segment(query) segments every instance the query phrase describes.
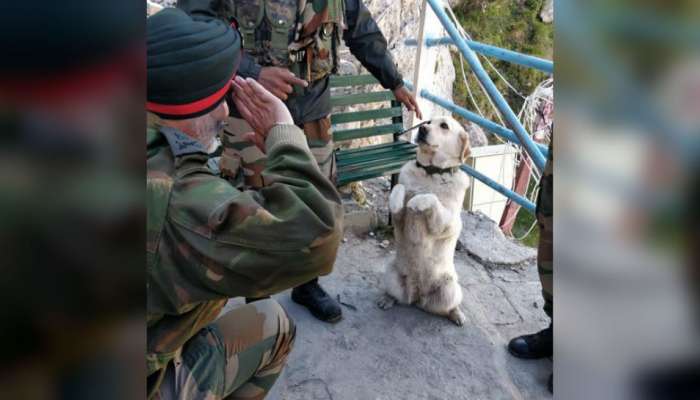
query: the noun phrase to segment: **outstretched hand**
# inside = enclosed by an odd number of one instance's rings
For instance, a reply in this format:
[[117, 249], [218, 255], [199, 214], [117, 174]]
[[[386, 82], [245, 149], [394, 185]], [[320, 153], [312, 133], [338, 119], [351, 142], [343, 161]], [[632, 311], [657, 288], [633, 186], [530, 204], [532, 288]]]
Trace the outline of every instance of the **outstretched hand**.
[[422, 119], [422, 114], [415, 98], [403, 85], [402, 85], [397, 88], [393, 90], [394, 95], [396, 99], [400, 102], [410, 111], [414, 111], [419, 119]]
[[297, 78], [292, 72], [287, 69], [278, 67], [263, 67], [260, 72], [258, 79], [259, 83], [274, 95], [282, 100], [287, 100], [289, 95], [293, 92], [293, 85], [299, 85], [303, 87], [307, 87], [309, 83], [304, 80]]
[[244, 120], [252, 127], [254, 132], [243, 134], [245, 138], [253, 143], [264, 152], [265, 150], [265, 140], [271, 128], [276, 125], [281, 124], [294, 124], [293, 119], [285, 104], [279, 99], [254, 80], [249, 78], [246, 79], [236, 76], [232, 83], [233, 89], [233, 101]]

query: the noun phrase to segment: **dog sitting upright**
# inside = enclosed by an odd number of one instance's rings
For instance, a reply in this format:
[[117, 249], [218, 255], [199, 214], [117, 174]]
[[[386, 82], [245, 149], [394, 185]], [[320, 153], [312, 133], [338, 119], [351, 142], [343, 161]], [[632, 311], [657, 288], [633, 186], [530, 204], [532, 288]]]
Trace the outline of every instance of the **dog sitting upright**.
[[460, 214], [466, 190], [469, 184], [468, 176], [458, 168], [470, 153], [469, 136], [457, 121], [448, 117], [435, 118], [419, 128], [417, 139], [417, 159], [404, 165], [400, 171], [399, 182], [390, 193], [389, 206], [392, 218], [397, 249], [396, 258], [387, 266], [384, 279], [385, 293], [377, 303], [380, 308], [388, 309], [397, 302], [404, 304], [414, 304], [426, 311], [447, 317], [457, 325], [463, 325], [465, 317], [459, 306], [462, 299], [462, 292], [455, 269], [453, 259], [457, 240], [462, 227]]

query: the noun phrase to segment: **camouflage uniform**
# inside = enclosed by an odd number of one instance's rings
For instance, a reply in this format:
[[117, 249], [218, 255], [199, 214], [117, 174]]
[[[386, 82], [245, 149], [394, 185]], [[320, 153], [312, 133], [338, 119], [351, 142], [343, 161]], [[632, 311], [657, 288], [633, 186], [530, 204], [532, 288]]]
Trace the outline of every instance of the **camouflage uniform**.
[[254, 302], [228, 312], [201, 330], [185, 344], [182, 351], [176, 355], [167, 368], [157, 398], [162, 399], [207, 399], [252, 400], [263, 399], [278, 377], [292, 348], [295, 335], [295, 326], [281, 306], [274, 300], [268, 299]]
[[[255, 189], [262, 187], [261, 173], [265, 167], [266, 155], [257, 147], [252, 145], [243, 136], [246, 132], [251, 132], [252, 128], [242, 119], [230, 117], [221, 141], [226, 144], [221, 155], [220, 166], [222, 176], [226, 177], [233, 182], [242, 182], [245, 187]], [[303, 123], [301, 127], [305, 134], [310, 150], [323, 174], [334, 182], [335, 178], [335, 167], [331, 129], [330, 116], [314, 121]]]
[[548, 159], [540, 181], [540, 190], [538, 194], [537, 202], [536, 215], [540, 231], [540, 235], [538, 247], [538, 271], [542, 287], [542, 292], [544, 300], [544, 310], [549, 317], [553, 318], [553, 152], [553, 138], [550, 143]]
[[218, 399], [231, 395], [235, 398], [262, 398], [272, 385], [286, 358], [294, 338], [294, 326], [281, 308], [272, 299], [257, 302], [229, 312], [213, 323], [229, 297], [262, 297], [298, 285], [320, 275], [330, 273], [341, 237], [342, 210], [337, 192], [317, 167], [300, 130], [292, 126], [276, 126], [270, 132], [266, 141], [268, 160], [261, 176], [264, 188], [254, 191], [240, 191], [209, 169], [209, 157], [200, 144], [176, 129], [161, 127], [147, 131], [147, 281], [148, 301], [147, 356], [149, 396]]
[[[258, 79], [262, 66], [276, 66], [288, 68], [299, 77], [309, 82], [308, 88], [296, 87], [286, 102], [295, 122], [306, 134], [309, 146], [321, 170], [330, 180], [335, 180], [335, 163], [330, 118], [331, 107], [330, 100], [329, 75], [336, 72], [339, 59], [338, 52], [341, 39], [346, 43], [351, 53], [379, 80], [383, 87], [394, 90], [402, 84], [403, 79], [387, 49], [387, 42], [370, 13], [361, 0], [224, 0], [219, 3], [209, 0], [178, 0], [178, 6], [188, 12], [209, 8], [221, 18], [237, 21], [242, 36], [245, 53], [238, 71], [238, 75]], [[247, 129], [236, 120], [235, 107], [231, 107], [233, 117], [227, 129], [227, 137], [222, 140], [232, 143], [233, 151], [222, 155], [222, 172], [225, 176], [234, 177], [238, 174], [237, 168], [243, 168], [248, 187], [257, 187], [260, 181], [259, 176], [265, 157], [240, 136]]]

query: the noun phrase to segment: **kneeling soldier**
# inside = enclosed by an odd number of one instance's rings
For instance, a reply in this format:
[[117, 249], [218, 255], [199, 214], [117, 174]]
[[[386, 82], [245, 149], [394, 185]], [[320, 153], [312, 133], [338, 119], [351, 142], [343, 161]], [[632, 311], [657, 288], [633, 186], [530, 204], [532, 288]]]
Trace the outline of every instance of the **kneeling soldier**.
[[[255, 82], [233, 77], [241, 51], [239, 33], [221, 20], [168, 8], [147, 19], [148, 110], [159, 116], [160, 123], [147, 131], [147, 282], [148, 300], [147, 357], [149, 398], [208, 399], [263, 399], [284, 366], [294, 340], [295, 326], [277, 301], [266, 299], [242, 306], [216, 318], [230, 297], [260, 298], [303, 283], [331, 271], [341, 237], [342, 211], [337, 191], [316, 165], [301, 129], [297, 128], [283, 103]], [[210, 152], [229, 114], [225, 96], [232, 90], [234, 103], [255, 132], [248, 138], [267, 154], [261, 190], [239, 191], [210, 167]]]

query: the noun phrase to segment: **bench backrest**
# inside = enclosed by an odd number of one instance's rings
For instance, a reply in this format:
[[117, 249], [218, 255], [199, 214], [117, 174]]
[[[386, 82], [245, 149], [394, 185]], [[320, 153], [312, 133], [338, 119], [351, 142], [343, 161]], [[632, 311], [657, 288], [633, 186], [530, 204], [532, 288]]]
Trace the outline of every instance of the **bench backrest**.
[[[374, 92], [331, 95], [331, 107], [338, 107], [362, 104], [385, 102], [387, 107], [372, 110], [336, 113], [332, 113], [330, 122], [334, 125], [346, 123], [391, 118], [391, 123], [362, 128], [338, 130], [334, 129], [333, 136], [334, 141], [338, 142], [397, 133], [403, 130], [402, 106], [396, 100], [391, 90], [383, 90]], [[334, 75], [330, 77], [330, 88], [366, 86], [380, 83], [371, 75], [348, 75], [342, 76]]]

